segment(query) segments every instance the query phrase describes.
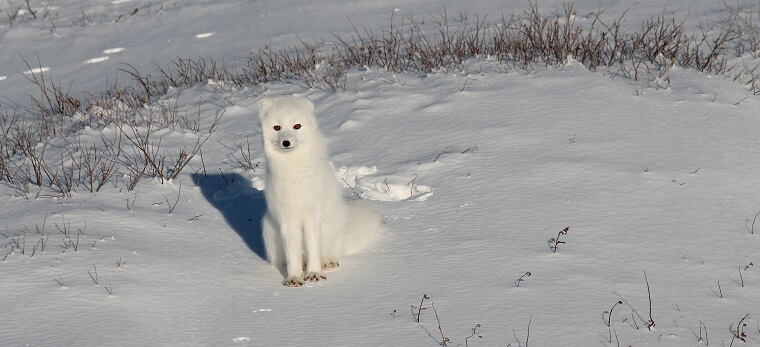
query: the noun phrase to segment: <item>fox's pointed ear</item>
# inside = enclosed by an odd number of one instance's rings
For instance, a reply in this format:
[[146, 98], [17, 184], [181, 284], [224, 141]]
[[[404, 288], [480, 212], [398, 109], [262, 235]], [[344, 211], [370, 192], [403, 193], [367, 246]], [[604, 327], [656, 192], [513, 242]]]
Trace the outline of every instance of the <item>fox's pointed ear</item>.
[[262, 98], [259, 103], [259, 118], [262, 118], [264, 114], [269, 113], [272, 107], [272, 101], [266, 98]]

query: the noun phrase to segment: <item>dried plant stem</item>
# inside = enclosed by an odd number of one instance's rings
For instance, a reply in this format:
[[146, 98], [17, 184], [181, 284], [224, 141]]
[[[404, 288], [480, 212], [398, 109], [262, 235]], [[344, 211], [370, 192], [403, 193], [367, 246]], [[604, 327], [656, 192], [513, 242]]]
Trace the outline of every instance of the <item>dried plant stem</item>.
[[566, 235], [569, 231], [569, 227], [567, 227], [559, 231], [557, 236], [554, 240], [554, 245], [553, 243], [552, 249], [553, 253], [556, 253], [557, 252], [557, 248], [559, 244], [563, 244], [566, 242], [560, 240], [561, 235]]
[[447, 344], [449, 341], [449, 339], [445, 337], [442, 331], [441, 323], [439, 317], [435, 308], [434, 303], [431, 303], [431, 308], [432, 306], [438, 324], [438, 328], [442, 339], [442, 342], [443, 346], [447, 346]]
[[645, 280], [647, 285], [648, 296], [649, 306], [649, 320], [647, 323], [647, 327], [650, 332], [654, 326], [655, 328], [655, 323], [653, 319], [652, 312], [652, 304], [650, 287], [646, 273], [646, 271], [644, 271]]
[[177, 198], [174, 204], [172, 206], [166, 197], [165, 198], [169, 207], [169, 214], [171, 214], [173, 212], [177, 205], [179, 201], [181, 195], [181, 191], [182, 183], [180, 180], [179, 185]]
[[89, 272], [91, 278], [97, 286], [99, 280], [98, 277], [97, 269], [96, 265], [93, 265], [94, 269], [94, 277], [92, 273], [88, 271], [88, 274]]
[[62, 276], [62, 275], [59, 274], [59, 279], [56, 279], [56, 282], [60, 284], [62, 287], [66, 287], [66, 285], [64, 280]]
[[528, 347], [530, 334], [530, 327], [532, 320], [532, 314], [529, 318], [529, 321], [527, 329], [527, 334], [526, 339], [525, 346]]
[[423, 301], [430, 298], [426, 295], [428, 294], [423, 294], [423, 296], [421, 300], [419, 307], [418, 305], [418, 310], [416, 318], [416, 322], [418, 323], [420, 322], [420, 318], [421, 312], [423, 308]]
[[608, 316], [607, 322], [606, 323], [608, 327], [608, 334], [609, 332], [608, 342], [611, 343], [612, 341], [612, 333], [613, 329], [611, 325], [611, 323], [612, 313], [615, 307], [620, 304], [624, 304], [623, 303], [622, 300], [618, 301], [613, 305], [609, 311]]
[[755, 222], [757, 218], [760, 214], [760, 212], [759, 212], [754, 216], [750, 232], [752, 233], [750, 234], [754, 234], [754, 228]]
[[[472, 334], [469, 336], [465, 338], [466, 347], [469, 347], [468, 340], [473, 337], [476, 336], [476, 332], [477, 328], [481, 327], [481, 324], [478, 323], [473, 329], [472, 327]], [[480, 338], [483, 337], [478, 335], [479, 339]]]
[[[699, 341], [705, 341], [707, 346], [709, 346], [709, 342], [707, 330], [706, 326], [701, 320], [700, 323], [700, 333], [698, 342]], [[703, 340], [702, 334], [702, 330], [704, 330], [705, 335]]]
[[515, 282], [516, 287], [519, 287], [521, 282], [524, 281], [524, 277], [528, 276], [528, 277], [532, 275], [531, 272], [525, 272], [523, 275], [518, 278]]

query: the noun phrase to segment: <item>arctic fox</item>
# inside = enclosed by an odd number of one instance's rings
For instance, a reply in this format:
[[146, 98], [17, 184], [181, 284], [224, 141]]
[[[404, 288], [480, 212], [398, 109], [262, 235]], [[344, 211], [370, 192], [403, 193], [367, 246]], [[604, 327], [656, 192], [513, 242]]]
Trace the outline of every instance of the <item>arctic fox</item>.
[[262, 232], [267, 259], [274, 265], [286, 269], [287, 277], [282, 284], [296, 288], [306, 281], [317, 281], [326, 279], [323, 271], [337, 268], [344, 255], [358, 250], [369, 243], [379, 232], [382, 226], [382, 216], [364, 201], [346, 202], [334, 169], [328, 158], [327, 142], [317, 125], [313, 103], [305, 97], [291, 96], [262, 99], [259, 105], [259, 116], [262, 127], [263, 146], [267, 167], [265, 181], [265, 192], [267, 211], [262, 220]]

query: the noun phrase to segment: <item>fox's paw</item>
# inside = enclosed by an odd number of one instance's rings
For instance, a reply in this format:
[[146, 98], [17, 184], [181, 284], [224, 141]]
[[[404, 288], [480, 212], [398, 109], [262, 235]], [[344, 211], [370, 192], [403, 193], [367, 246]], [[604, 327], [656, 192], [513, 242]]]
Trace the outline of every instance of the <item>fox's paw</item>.
[[316, 282], [322, 280], [326, 280], [326, 276], [320, 272], [310, 272], [303, 278], [307, 281], [312, 282]]
[[322, 269], [325, 271], [331, 271], [335, 270], [339, 268], [339, 264], [338, 261], [330, 258], [327, 258], [323, 260]]
[[291, 287], [299, 287], [303, 285], [304, 284], [303, 280], [299, 277], [293, 276], [291, 276], [281, 283], [286, 286]]

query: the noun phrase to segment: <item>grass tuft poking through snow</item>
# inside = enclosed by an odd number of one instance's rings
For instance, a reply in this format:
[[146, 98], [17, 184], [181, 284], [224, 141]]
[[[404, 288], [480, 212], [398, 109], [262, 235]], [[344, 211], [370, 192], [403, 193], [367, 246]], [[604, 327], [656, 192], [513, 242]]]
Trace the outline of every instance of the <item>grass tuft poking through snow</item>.
[[[172, 88], [187, 88], [197, 83], [216, 81], [235, 86], [247, 86], [278, 81], [299, 80], [309, 87], [324, 86], [331, 90], [345, 89], [345, 74], [352, 68], [378, 68], [394, 73], [429, 73], [467, 70], [469, 60], [485, 59], [510, 71], [533, 70], [533, 65], [560, 66], [577, 63], [610, 76], [642, 80], [656, 88], [670, 85], [670, 71], [675, 66], [740, 81], [754, 94], [760, 93], [758, 65], [732, 61], [744, 52], [760, 52], [760, 27], [746, 18], [746, 9], [726, 7], [728, 15], [720, 24], [705, 24], [701, 32], [687, 34], [683, 22], [663, 15], [645, 20], [639, 31], [627, 32], [621, 26], [625, 20], [624, 13], [607, 24], [595, 13], [589, 26], [576, 23], [576, 12], [570, 4], [551, 16], [542, 15], [536, 3], [531, 3], [528, 9], [518, 16], [492, 24], [477, 16], [475, 22], [463, 21], [457, 26], [450, 24], [448, 13], [441, 14], [439, 28], [427, 28], [413, 17], [376, 35], [374, 30], [354, 28], [354, 34], [347, 39], [335, 34], [336, 46], [318, 47], [302, 42], [302, 46], [276, 51], [269, 47], [254, 53], [244, 66], [202, 58], [177, 60], [167, 68], [156, 66], [159, 78], [144, 74], [128, 64], [118, 70], [131, 76], [135, 84], [131, 87], [115, 84], [99, 97], [80, 99], [72, 96], [60, 85], [46, 79], [38, 55], [36, 68], [24, 59], [29, 71], [24, 76], [39, 88], [39, 96], [31, 96], [32, 107], [39, 119], [35, 122], [24, 121], [17, 113], [1, 116], [0, 129], [4, 134], [0, 149], [0, 181], [13, 186], [27, 196], [31, 191], [29, 185], [53, 187], [58, 196], [66, 197], [84, 183], [90, 192], [98, 191], [107, 182], [116, 183], [111, 176], [127, 171], [130, 178], [127, 186], [130, 191], [142, 177], [157, 177], [162, 181], [173, 180], [201, 149], [212, 133], [198, 136], [194, 144], [171, 150], [162, 150], [161, 141], [150, 138], [157, 128], [179, 128], [199, 132], [200, 125], [178, 110], [177, 106], [157, 101]], [[104, 128], [110, 124], [117, 124], [119, 133], [97, 145], [84, 143], [76, 139], [86, 127]], [[57, 137], [66, 143], [68, 160], [55, 162], [44, 155], [47, 147]], [[251, 170], [259, 166], [250, 156], [250, 144], [235, 143], [241, 154], [237, 164]], [[11, 148], [20, 148], [21, 155], [10, 155]], [[138, 155], [125, 146], [124, 140], [137, 149]], [[214, 129], [223, 111], [209, 129]], [[105, 152], [97, 153], [97, 147], [105, 148]], [[42, 142], [42, 149], [31, 145]], [[477, 149], [474, 145], [462, 153]], [[129, 163], [125, 169], [117, 163]], [[434, 161], [447, 152], [448, 146]]]
[[[269, 46], [253, 54], [244, 66], [202, 58], [177, 60], [167, 67], [156, 66], [159, 78], [144, 74], [127, 63], [118, 70], [129, 75], [135, 83], [130, 87], [115, 84], [101, 96], [82, 100], [72, 96], [60, 85], [46, 78], [38, 55], [36, 68], [23, 58], [29, 72], [23, 75], [39, 89], [39, 96], [30, 97], [38, 121], [28, 123], [15, 111], [0, 118], [0, 129], [4, 134], [0, 149], [0, 182], [14, 186], [27, 197], [32, 187], [52, 186], [58, 196], [67, 197], [84, 183], [90, 192], [97, 191], [108, 182], [118, 185], [112, 176], [128, 171], [128, 190], [132, 190], [142, 177], [157, 177], [162, 182], [174, 179], [202, 148], [224, 112], [219, 115], [206, 135], [200, 134], [194, 144], [171, 150], [162, 150], [161, 141], [150, 138], [157, 128], [179, 128], [199, 132], [200, 124], [179, 111], [177, 106], [157, 101], [172, 88], [187, 88], [197, 83], [216, 81], [235, 86], [247, 86], [279, 81], [299, 80], [309, 87], [324, 86], [331, 90], [345, 89], [345, 76], [350, 68], [379, 68], [394, 73], [429, 73], [467, 70], [469, 60], [485, 59], [510, 71], [533, 70], [533, 65], [560, 66], [577, 63], [611, 76], [642, 80], [658, 89], [670, 85], [670, 71], [675, 66], [740, 81], [754, 94], [760, 93], [758, 65], [732, 62], [744, 52], [760, 52], [760, 27], [748, 18], [744, 7], [733, 8], [726, 6], [727, 17], [719, 24], [705, 24], [700, 33], [686, 33], [683, 21], [663, 15], [645, 20], [639, 31], [628, 32], [623, 29], [624, 13], [607, 24], [594, 12], [589, 26], [576, 23], [576, 12], [570, 3], [551, 16], [543, 16], [534, 1], [522, 14], [492, 24], [477, 16], [474, 22], [463, 21], [455, 27], [444, 10], [438, 21], [439, 27], [428, 28], [412, 17], [376, 35], [373, 29], [353, 27], [355, 33], [346, 39], [335, 33], [336, 45], [332, 47], [318, 47], [302, 42], [302, 46], [276, 51]], [[117, 124], [119, 133], [99, 144], [81, 143], [77, 138], [86, 127], [104, 128], [110, 124]], [[57, 137], [65, 143], [67, 160], [54, 160], [45, 156], [46, 149]], [[250, 146], [235, 142], [240, 154], [238, 165], [252, 170], [258, 166], [250, 156]], [[11, 148], [18, 148], [22, 155], [11, 155]], [[125, 145], [124, 140], [137, 149], [137, 154]], [[434, 158], [436, 163], [450, 146]], [[461, 153], [478, 149], [475, 145]], [[35, 143], [43, 143], [42, 148], [36, 148]], [[97, 147], [106, 148], [98, 154]], [[117, 163], [127, 163], [126, 169]]]

